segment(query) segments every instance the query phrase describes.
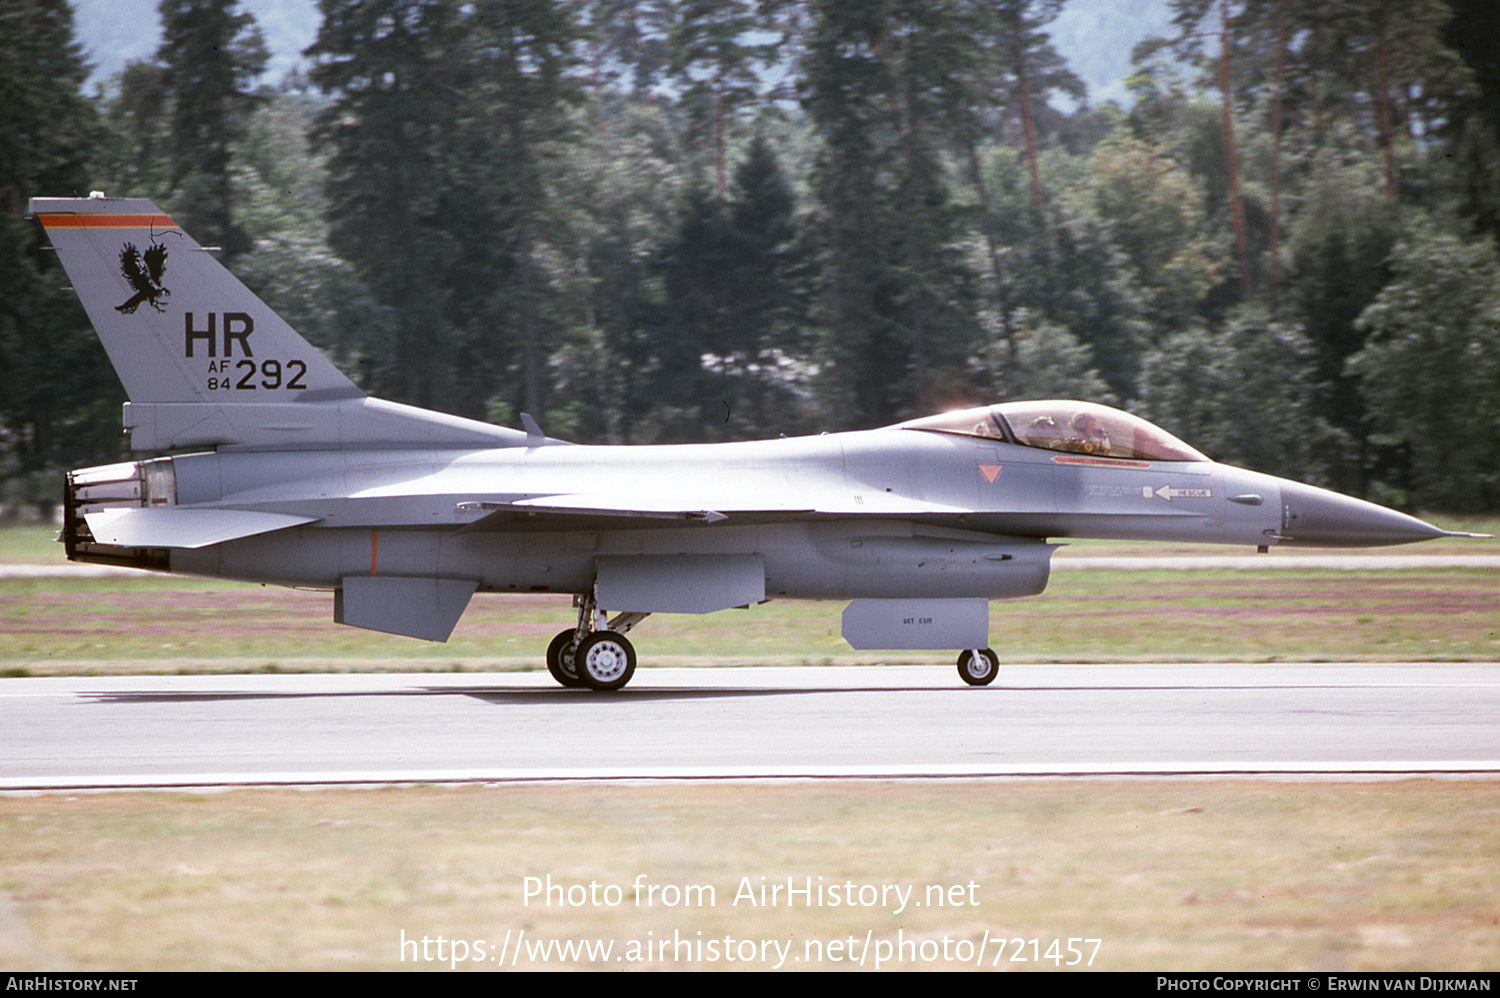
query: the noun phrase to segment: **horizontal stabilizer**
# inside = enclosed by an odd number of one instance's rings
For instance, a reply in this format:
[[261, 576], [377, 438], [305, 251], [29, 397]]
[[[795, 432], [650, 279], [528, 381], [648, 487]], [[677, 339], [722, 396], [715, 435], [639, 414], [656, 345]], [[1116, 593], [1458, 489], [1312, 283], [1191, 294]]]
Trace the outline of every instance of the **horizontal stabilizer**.
[[180, 507], [157, 507], [153, 508], [111, 508], [83, 514], [90, 532], [98, 543], [134, 548], [199, 548], [314, 522], [317, 517], [230, 509], [200, 509]]

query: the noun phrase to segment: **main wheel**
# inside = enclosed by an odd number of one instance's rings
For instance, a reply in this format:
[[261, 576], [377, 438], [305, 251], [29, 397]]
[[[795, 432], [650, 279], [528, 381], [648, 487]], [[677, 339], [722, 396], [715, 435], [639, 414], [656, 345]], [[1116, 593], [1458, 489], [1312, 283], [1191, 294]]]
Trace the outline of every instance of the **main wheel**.
[[636, 658], [633, 646], [622, 634], [602, 629], [591, 634], [580, 643], [574, 655], [574, 666], [581, 684], [595, 690], [608, 691], [621, 689], [628, 683], [635, 669]]
[[556, 636], [547, 647], [546, 662], [549, 673], [563, 687], [580, 687], [584, 685], [578, 676], [574, 662], [576, 649], [574, 641], [576, 630], [571, 627]]
[[984, 686], [990, 684], [998, 674], [998, 657], [990, 648], [965, 650], [958, 655], [957, 666], [959, 674], [966, 683], [972, 686]]

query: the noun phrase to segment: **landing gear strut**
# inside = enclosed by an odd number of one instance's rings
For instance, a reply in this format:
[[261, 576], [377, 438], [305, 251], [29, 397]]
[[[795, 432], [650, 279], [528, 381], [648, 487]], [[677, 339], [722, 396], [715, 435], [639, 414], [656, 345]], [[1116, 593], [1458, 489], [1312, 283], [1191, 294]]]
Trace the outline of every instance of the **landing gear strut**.
[[990, 684], [998, 673], [998, 656], [989, 648], [969, 649], [960, 653], [957, 662], [958, 671], [962, 679], [971, 686], [984, 686]]
[[633, 646], [624, 635], [649, 614], [640, 612], [621, 613], [609, 621], [598, 608], [594, 594], [590, 592], [574, 598], [579, 611], [577, 625], [558, 634], [549, 645], [546, 655], [548, 671], [564, 687], [582, 687], [602, 691], [611, 691], [623, 688], [633, 676], [637, 659]]

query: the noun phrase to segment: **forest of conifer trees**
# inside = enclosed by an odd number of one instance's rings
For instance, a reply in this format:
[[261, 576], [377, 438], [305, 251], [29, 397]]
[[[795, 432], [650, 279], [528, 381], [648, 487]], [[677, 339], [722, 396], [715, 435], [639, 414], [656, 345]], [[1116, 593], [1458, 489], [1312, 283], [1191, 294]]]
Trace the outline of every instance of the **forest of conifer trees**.
[[1015, 398], [1080, 397], [1119, 405], [1160, 423], [1213, 457], [1410, 508], [1473, 512], [1500, 508], [1500, 48], [1488, 0], [1172, 0], [1173, 32], [1137, 47], [1129, 106], [1092, 103], [1045, 33], [1067, 0], [320, 0], [320, 29], [302, 71], [268, 81], [263, 36], [234, 0], [163, 0], [161, 50], [92, 88], [66, 0], [0, 0], [0, 503], [50, 502], [58, 470], [118, 456], [120, 388], [25, 208], [27, 198], [105, 192], [153, 198], [373, 395], [515, 425], [522, 411], [565, 440], [628, 443], [737, 439], [881, 425], [946, 408]]

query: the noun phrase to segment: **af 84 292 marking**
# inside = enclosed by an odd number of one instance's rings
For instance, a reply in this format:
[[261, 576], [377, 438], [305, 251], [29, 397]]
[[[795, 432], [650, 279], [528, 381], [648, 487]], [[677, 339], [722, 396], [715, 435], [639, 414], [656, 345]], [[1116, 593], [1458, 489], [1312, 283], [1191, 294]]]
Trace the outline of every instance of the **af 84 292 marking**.
[[254, 391], [262, 389], [272, 391], [283, 387], [289, 390], [304, 390], [308, 387], [304, 380], [307, 373], [307, 365], [305, 361], [294, 359], [283, 362], [271, 358], [258, 362], [251, 360], [232, 361], [228, 360], [209, 362], [206, 385], [210, 391]]

